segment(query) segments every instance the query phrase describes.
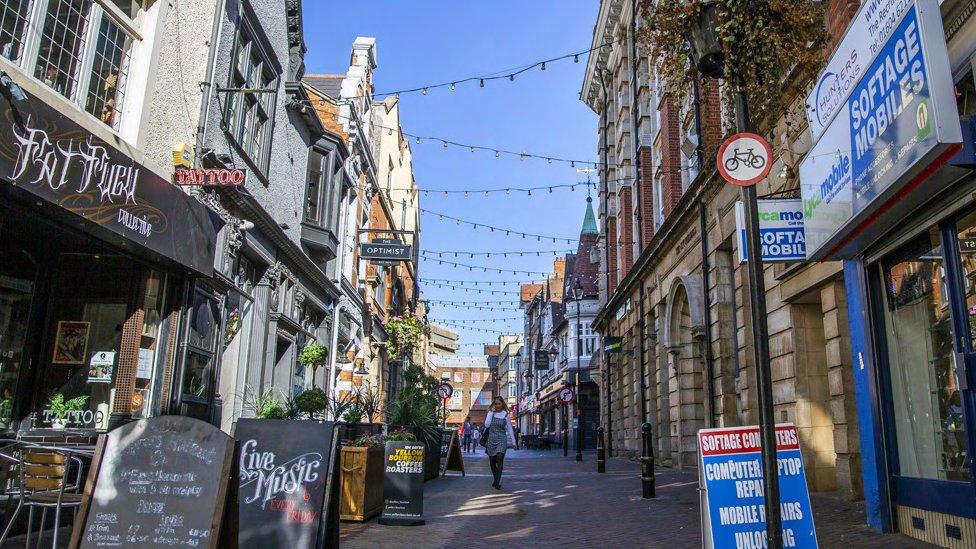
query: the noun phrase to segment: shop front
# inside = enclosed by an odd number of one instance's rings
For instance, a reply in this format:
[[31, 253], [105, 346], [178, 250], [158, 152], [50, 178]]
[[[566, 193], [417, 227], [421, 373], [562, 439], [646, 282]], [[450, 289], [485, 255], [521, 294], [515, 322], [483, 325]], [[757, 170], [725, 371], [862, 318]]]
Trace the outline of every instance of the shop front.
[[[954, 3], [947, 3], [945, 29], [937, 2], [921, 0], [892, 11], [893, 31], [865, 66], [864, 77], [854, 82], [840, 112], [801, 164], [801, 185], [806, 215], [808, 258], [844, 261], [844, 268], [868, 524], [882, 531], [898, 531], [941, 546], [968, 547], [976, 546], [976, 473], [969, 448], [976, 444], [976, 266], [976, 140], [976, 89], [972, 53], [962, 56], [953, 35], [971, 35], [969, 13], [955, 18]], [[869, 75], [886, 72], [903, 84], [891, 90]], [[883, 103], [883, 109], [864, 110], [863, 106]], [[899, 70], [910, 76], [900, 81]], [[827, 149], [838, 153], [820, 156]]]
[[[190, 391], [203, 391], [215, 374], [212, 360], [220, 327], [217, 303], [196, 298], [196, 281], [212, 276], [217, 226], [206, 207], [122, 151], [34, 97], [4, 108], [0, 126], [0, 397], [0, 426], [7, 430], [53, 427], [105, 430], [125, 420], [170, 412], [175, 386]], [[186, 361], [184, 373], [183, 340], [211, 352]]]

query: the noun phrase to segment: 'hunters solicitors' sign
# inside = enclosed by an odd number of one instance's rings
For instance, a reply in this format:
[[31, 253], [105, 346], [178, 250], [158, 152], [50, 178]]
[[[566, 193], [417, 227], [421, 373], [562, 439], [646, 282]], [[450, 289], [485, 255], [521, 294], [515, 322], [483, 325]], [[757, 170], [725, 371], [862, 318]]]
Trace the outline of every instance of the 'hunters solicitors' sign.
[[[713, 548], [759, 549], [765, 546], [766, 528], [763, 468], [759, 427], [747, 427], [708, 429], [699, 431], [698, 438], [701, 463], [702, 506], [705, 546]], [[791, 424], [776, 425], [777, 457], [784, 547], [817, 548], [817, 540], [796, 427]]]
[[[843, 102], [839, 111], [800, 165], [801, 192], [804, 204], [807, 257], [813, 259], [852, 256], [857, 250], [839, 250], [871, 223], [872, 215], [885, 204], [894, 200], [899, 191], [952, 151], [953, 145], [962, 141], [938, 2], [934, 0], [915, 0], [895, 22], [886, 41], [876, 51], [872, 46], [873, 59], [857, 59], [865, 64], [864, 74], [850, 85], [850, 93]], [[938, 190], [921, 185], [910, 198], [920, 200]], [[900, 3], [905, 0], [892, 0], [884, 5]]]

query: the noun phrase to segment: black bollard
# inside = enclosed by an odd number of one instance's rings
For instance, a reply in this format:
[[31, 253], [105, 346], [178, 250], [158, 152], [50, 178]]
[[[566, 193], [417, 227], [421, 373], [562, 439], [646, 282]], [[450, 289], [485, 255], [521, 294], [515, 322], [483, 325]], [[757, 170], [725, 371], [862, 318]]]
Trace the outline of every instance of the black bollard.
[[562, 444], [564, 458], [568, 456], [568, 429], [564, 427], [562, 434]]
[[604, 441], [604, 429], [602, 426], [597, 429], [597, 465], [598, 473], [606, 473], [606, 459]]
[[652, 431], [650, 423], [644, 422], [641, 427], [643, 441], [642, 448], [641, 467], [642, 495], [643, 499], [656, 498], [654, 462], [652, 438], [651, 431]]

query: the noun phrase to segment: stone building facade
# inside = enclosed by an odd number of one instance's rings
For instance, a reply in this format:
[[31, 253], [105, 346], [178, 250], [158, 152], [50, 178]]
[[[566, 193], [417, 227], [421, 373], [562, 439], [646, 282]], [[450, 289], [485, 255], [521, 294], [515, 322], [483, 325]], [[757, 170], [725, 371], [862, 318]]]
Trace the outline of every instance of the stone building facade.
[[[640, 427], [645, 420], [651, 424], [657, 464], [682, 468], [698, 467], [696, 431], [709, 427], [758, 424], [758, 413], [749, 296], [745, 264], [740, 262], [735, 217], [738, 190], [719, 179], [712, 160], [722, 139], [731, 129], [723, 124], [717, 83], [706, 80], [692, 99], [681, 105], [662, 93], [651, 63], [633, 44], [637, 8], [625, 0], [602, 1], [592, 45], [615, 42], [590, 58], [580, 97], [600, 116], [599, 155], [604, 164], [600, 185], [601, 308], [593, 324], [602, 337], [622, 336], [622, 350], [600, 356], [600, 384], [611, 387], [601, 404], [604, 425], [609, 415], [609, 440], [615, 455], [635, 455], [641, 451]], [[798, 425], [810, 487], [855, 499], [861, 495], [860, 455], [842, 268], [839, 263], [765, 264], [765, 281], [776, 421]], [[771, 176], [758, 184], [758, 195], [799, 196], [795, 165], [810, 145], [799, 100], [781, 120], [763, 131], [775, 148]], [[837, 22], [850, 15], [849, 2], [827, 2], [827, 12], [832, 31], [847, 26]]]

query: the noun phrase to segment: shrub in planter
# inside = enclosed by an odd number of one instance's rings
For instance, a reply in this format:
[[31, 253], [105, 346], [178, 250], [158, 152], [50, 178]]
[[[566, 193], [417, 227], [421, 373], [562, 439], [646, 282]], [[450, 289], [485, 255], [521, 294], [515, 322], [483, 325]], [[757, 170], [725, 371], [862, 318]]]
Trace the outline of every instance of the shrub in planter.
[[382, 434], [373, 434], [360, 437], [341, 447], [340, 463], [341, 469], [341, 488], [340, 519], [347, 521], [366, 521], [380, 512], [383, 504], [383, 489], [384, 471], [383, 466], [385, 438]]
[[309, 419], [314, 419], [315, 415], [327, 409], [329, 400], [325, 392], [322, 389], [314, 388], [305, 391], [297, 395], [294, 400], [294, 404], [300, 412], [307, 414]]

